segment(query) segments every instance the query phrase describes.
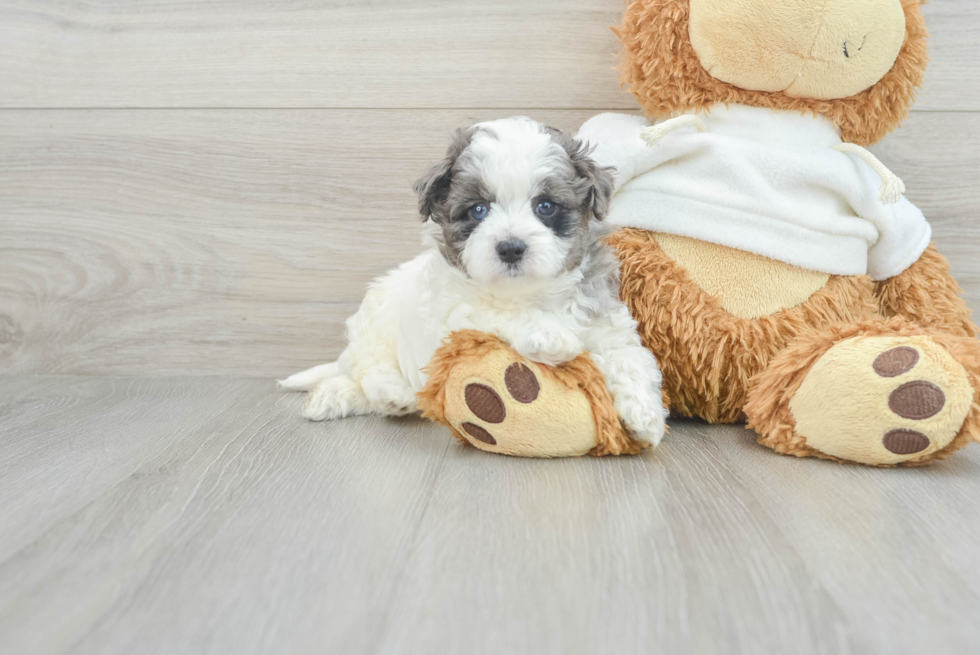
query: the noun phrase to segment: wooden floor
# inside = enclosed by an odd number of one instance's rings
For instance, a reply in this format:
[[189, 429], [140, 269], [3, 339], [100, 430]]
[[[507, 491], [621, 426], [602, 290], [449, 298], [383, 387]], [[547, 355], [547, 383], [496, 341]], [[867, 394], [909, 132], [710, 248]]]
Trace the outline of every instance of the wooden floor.
[[715, 428], [681, 421], [661, 449], [634, 459], [525, 460], [489, 455], [453, 442], [445, 429], [417, 419], [361, 418], [326, 424], [307, 423], [298, 416], [299, 396], [279, 393], [270, 382], [202, 378], [154, 379], [0, 377], [0, 651], [13, 654], [252, 653], [532, 653], [536, 654], [635, 653], [977, 653], [980, 626], [980, 447], [930, 469], [883, 471], [781, 457], [755, 445], [753, 435], [741, 427]]

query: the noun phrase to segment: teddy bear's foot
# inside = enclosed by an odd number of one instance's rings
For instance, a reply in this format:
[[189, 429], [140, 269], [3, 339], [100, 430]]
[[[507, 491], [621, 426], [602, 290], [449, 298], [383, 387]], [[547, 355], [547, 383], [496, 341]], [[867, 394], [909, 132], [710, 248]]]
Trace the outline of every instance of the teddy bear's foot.
[[878, 321], [854, 327], [837, 329], [803, 341], [778, 356], [761, 375], [752, 389], [746, 411], [750, 426], [760, 432], [759, 442], [785, 454], [821, 457], [876, 466], [919, 465], [950, 454], [980, 435], [980, 414], [976, 405], [980, 347], [976, 340], [939, 334], [929, 334], [897, 319], [887, 323]]
[[455, 332], [437, 352], [428, 370], [429, 380], [418, 399], [424, 415], [447, 425], [458, 439], [485, 451], [525, 457], [559, 457], [614, 454], [637, 454], [647, 445], [627, 436], [614, 409], [602, 375], [587, 354], [559, 367], [547, 367], [523, 358], [496, 337], [472, 331]]

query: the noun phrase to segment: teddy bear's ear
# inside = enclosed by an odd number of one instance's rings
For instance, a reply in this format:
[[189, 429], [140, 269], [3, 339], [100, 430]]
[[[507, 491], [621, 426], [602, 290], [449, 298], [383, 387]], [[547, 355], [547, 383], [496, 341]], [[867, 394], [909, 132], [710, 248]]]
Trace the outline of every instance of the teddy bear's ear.
[[475, 132], [474, 128], [463, 128], [456, 131], [445, 157], [431, 168], [427, 173], [416, 182], [414, 189], [419, 197], [419, 211], [424, 221], [430, 220], [438, 205], [444, 201], [448, 195], [451, 186], [453, 173], [457, 160], [469, 145]]

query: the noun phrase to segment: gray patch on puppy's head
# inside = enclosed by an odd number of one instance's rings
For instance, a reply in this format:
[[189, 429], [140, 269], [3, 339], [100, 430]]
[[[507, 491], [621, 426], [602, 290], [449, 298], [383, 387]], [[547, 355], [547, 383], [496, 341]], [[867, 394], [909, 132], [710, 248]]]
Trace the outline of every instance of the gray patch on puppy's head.
[[445, 157], [435, 165], [415, 183], [414, 188], [419, 197], [419, 211], [424, 221], [430, 220], [448, 196], [454, 173], [454, 169], [459, 158], [469, 145], [477, 129], [471, 128], [459, 128], [453, 136]]
[[463, 250], [470, 237], [480, 224], [479, 220], [473, 218], [468, 214], [474, 206], [479, 204], [492, 205], [495, 200], [494, 194], [488, 189], [481, 175], [481, 168], [477, 159], [467, 151], [457, 161], [453, 178], [449, 192], [437, 213], [433, 214], [433, 220], [442, 227], [442, 238], [437, 240], [444, 258], [454, 266], [466, 272], [462, 257]]
[[469, 211], [477, 204], [491, 205], [495, 200], [495, 194], [487, 187], [483, 174], [482, 162], [471, 147], [476, 136], [481, 135], [487, 138], [498, 139], [498, 135], [481, 124], [457, 130], [448, 149], [446, 157], [432, 168], [415, 186], [420, 199], [420, 210], [424, 220], [434, 222], [440, 229], [433, 229], [431, 233], [446, 262], [467, 273], [462, 257], [463, 250], [469, 238], [481, 222], [469, 216]]
[[491, 200], [484, 193], [477, 167], [472, 157], [465, 156], [475, 135], [483, 130], [477, 126], [458, 129], [454, 134], [446, 156], [415, 184], [415, 190], [419, 197], [419, 210], [424, 221], [431, 221], [442, 229], [433, 229], [432, 234], [444, 258], [452, 265], [466, 272], [461, 256], [466, 241], [477, 225], [476, 221], [459, 220], [472, 204], [481, 200]]
[[561, 131], [549, 128], [555, 132], [552, 137], [565, 151], [575, 171], [575, 182], [576, 191], [583, 201], [582, 207], [588, 209], [591, 218], [600, 221], [607, 216], [614, 188], [614, 168], [599, 166], [591, 157], [592, 149], [585, 143]]
[[595, 248], [598, 239], [594, 221], [602, 221], [607, 215], [614, 187], [613, 168], [600, 166], [590, 157], [591, 151], [586, 144], [555, 128], [542, 126], [555, 142], [560, 145], [567, 157], [566, 165], [559, 167], [541, 183], [542, 193], [557, 202], [563, 208], [552, 227], [558, 237], [566, 240], [569, 244], [569, 251], [564, 263], [565, 270], [572, 270], [580, 266], [589, 251]]

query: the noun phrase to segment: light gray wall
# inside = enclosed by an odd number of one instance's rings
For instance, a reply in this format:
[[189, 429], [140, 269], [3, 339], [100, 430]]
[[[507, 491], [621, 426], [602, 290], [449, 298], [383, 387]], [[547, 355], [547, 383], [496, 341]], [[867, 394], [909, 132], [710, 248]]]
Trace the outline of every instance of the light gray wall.
[[[418, 251], [418, 226], [410, 184], [440, 155], [453, 128], [483, 119], [525, 113], [571, 130], [600, 110], [636, 110], [636, 102], [617, 85], [615, 37], [607, 27], [617, 22], [623, 0], [502, 1], [452, 0], [349, 2], [142, 0], [104, 5], [8, 0], [0, 5], [0, 370], [16, 373], [241, 375], [272, 378], [338, 354], [344, 318], [355, 309], [367, 281]], [[972, 34], [980, 22], [980, 4], [969, 0], [935, 0], [925, 7], [934, 41], [928, 83], [907, 126], [875, 150], [907, 182], [910, 198], [924, 209], [974, 308], [980, 308], [980, 230], [977, 226], [980, 117], [980, 48]]]

